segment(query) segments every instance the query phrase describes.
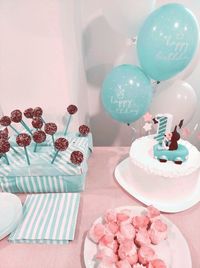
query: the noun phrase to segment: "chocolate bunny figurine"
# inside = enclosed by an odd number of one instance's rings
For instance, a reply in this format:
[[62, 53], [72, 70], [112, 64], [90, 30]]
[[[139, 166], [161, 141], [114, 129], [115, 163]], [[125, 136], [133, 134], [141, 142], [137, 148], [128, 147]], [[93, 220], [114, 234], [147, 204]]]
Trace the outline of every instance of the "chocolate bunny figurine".
[[[174, 131], [172, 133], [171, 142], [170, 140], [169, 150], [173, 151], [178, 149], [178, 140], [180, 139], [180, 135], [177, 131], [177, 126], [175, 126]], [[181, 120], [178, 126], [179, 126], [180, 130], [182, 128], [184, 120]]]

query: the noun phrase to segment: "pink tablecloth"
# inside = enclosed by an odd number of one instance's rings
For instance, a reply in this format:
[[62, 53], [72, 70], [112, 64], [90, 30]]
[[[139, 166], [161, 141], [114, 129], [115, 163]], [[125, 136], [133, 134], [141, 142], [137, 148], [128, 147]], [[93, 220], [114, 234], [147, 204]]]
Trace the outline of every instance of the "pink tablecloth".
[[[140, 205], [140, 203], [120, 188], [120, 187], [115, 181], [113, 174], [114, 169], [117, 163], [127, 155], [129, 148], [120, 148], [114, 147], [106, 148], [100, 147], [102, 148], [95, 148], [94, 152], [90, 160], [89, 167], [89, 173], [87, 178], [86, 189], [81, 198], [80, 208], [76, 233], [75, 240], [68, 245], [38, 245], [16, 244], [7, 243], [7, 238], [0, 242], [0, 268], [77, 268], [84, 267], [83, 254], [83, 248], [84, 240], [87, 231], [94, 220], [104, 213], [107, 208], [112, 208], [127, 205]], [[193, 264], [193, 268], [200, 268], [200, 203], [189, 210], [182, 213], [174, 214], [167, 214], [166, 216], [174, 222], [181, 230], [188, 242], [191, 252]], [[25, 200], [25, 195], [20, 195], [21, 200]]]

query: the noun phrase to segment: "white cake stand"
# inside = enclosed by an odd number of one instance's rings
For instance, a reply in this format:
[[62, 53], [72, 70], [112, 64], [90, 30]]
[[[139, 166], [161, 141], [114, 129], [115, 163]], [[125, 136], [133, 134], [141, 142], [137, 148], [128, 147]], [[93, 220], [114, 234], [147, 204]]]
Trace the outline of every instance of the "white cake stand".
[[152, 205], [156, 207], [158, 209], [163, 212], [174, 213], [180, 212], [186, 210], [190, 208], [196, 204], [200, 201], [200, 177], [197, 186], [194, 192], [186, 199], [181, 198], [176, 200], [176, 202], [172, 201], [170, 201], [170, 196], [169, 194], [169, 199], [167, 202], [162, 200], [157, 197], [153, 198], [153, 199], [148, 197], [148, 193], [137, 188], [136, 183], [135, 183], [138, 177], [137, 178], [137, 173], [133, 172], [130, 167], [130, 158], [128, 157], [117, 165], [115, 169], [115, 177], [117, 181], [123, 189], [127, 191], [127, 192], [138, 200], [146, 205]]

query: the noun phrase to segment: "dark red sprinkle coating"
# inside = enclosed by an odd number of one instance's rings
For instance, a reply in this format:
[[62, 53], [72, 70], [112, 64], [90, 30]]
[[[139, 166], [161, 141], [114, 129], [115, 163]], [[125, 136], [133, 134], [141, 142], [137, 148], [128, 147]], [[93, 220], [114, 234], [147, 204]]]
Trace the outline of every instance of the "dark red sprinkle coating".
[[0, 125], [7, 127], [8, 126], [11, 124], [11, 120], [10, 117], [6, 116], [3, 116], [0, 120]]
[[8, 137], [9, 133], [7, 128], [6, 128], [2, 130], [0, 130], [0, 139], [7, 139], [8, 141]]
[[25, 147], [30, 145], [31, 141], [31, 136], [26, 133], [23, 133], [19, 134], [16, 138], [16, 143], [21, 147]]
[[4, 154], [8, 152], [10, 149], [10, 144], [7, 139], [0, 139], [0, 154]]
[[66, 139], [61, 137], [62, 138], [58, 138], [55, 142], [54, 144], [55, 148], [59, 151], [65, 151], [68, 147], [69, 144], [67, 140]]
[[41, 118], [40, 117], [36, 117], [34, 118], [33, 118], [32, 122], [31, 122], [33, 127], [37, 129], [41, 129], [43, 125], [43, 122]]
[[69, 105], [67, 108], [68, 113], [71, 115], [75, 114], [78, 110], [78, 108], [74, 105]]
[[54, 123], [46, 123], [44, 127], [44, 130], [46, 134], [50, 135], [54, 135], [56, 133], [57, 129], [57, 125]]
[[41, 107], [36, 107], [33, 111], [33, 116], [36, 117], [41, 117], [43, 113], [43, 111]]
[[33, 112], [34, 112], [33, 108], [29, 108], [24, 111], [24, 116], [29, 119], [32, 118], [33, 118]]
[[90, 128], [86, 125], [82, 125], [79, 127], [79, 131], [82, 136], [87, 136], [89, 134], [90, 130]]
[[21, 122], [22, 118], [22, 112], [19, 110], [15, 110], [11, 112], [11, 118], [10, 116], [11, 120], [12, 121], [14, 122], [17, 123]]
[[33, 133], [33, 139], [35, 142], [40, 144], [41, 143], [45, 141], [46, 139], [46, 135], [44, 131], [40, 130], [39, 130]]
[[73, 151], [71, 154], [70, 158], [71, 162], [75, 165], [80, 165], [83, 161], [84, 157], [82, 152], [78, 151]]

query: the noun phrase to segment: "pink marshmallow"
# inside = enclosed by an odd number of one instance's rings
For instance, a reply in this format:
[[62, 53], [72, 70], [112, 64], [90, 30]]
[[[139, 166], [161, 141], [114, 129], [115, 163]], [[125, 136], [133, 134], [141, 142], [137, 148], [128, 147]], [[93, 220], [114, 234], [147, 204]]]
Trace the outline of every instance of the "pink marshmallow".
[[98, 249], [98, 251], [96, 255], [96, 259], [102, 260], [105, 263], [110, 263], [108, 264], [114, 263], [118, 261], [118, 257], [114, 252], [113, 250], [107, 247], [103, 247], [105, 248]]
[[104, 225], [99, 223], [95, 224], [93, 224], [93, 225], [89, 231], [89, 237], [93, 242], [98, 243], [101, 238], [105, 235], [106, 231], [106, 229]]
[[139, 262], [144, 265], [146, 265], [152, 260], [155, 258], [155, 253], [153, 249], [147, 246], [143, 246], [139, 249], [138, 254]]
[[105, 240], [102, 238], [99, 242], [98, 247], [99, 245], [99, 249], [104, 249], [102, 248], [107, 247], [113, 250], [114, 254], [115, 252], [116, 254], [119, 247], [119, 245], [117, 241], [118, 240], [113, 240], [110, 242], [109, 243], [106, 241], [108, 243], [105, 243]]
[[108, 231], [109, 231], [113, 234], [116, 234], [119, 230], [119, 225], [115, 222], [110, 222], [105, 225]]
[[151, 240], [150, 240], [148, 231], [144, 229], [140, 229], [136, 235], [135, 241], [136, 245], [140, 247], [145, 245], [149, 245], [151, 244]]
[[151, 261], [150, 262], [147, 267], [148, 268], [167, 268], [167, 267], [163, 260], [157, 259]]
[[136, 234], [134, 226], [131, 224], [124, 224], [120, 226], [120, 232], [122, 236], [126, 239], [133, 240], [135, 237], [135, 232]]
[[158, 219], [160, 216], [160, 211], [152, 206], [148, 206], [150, 207], [147, 207], [147, 215], [151, 220], [151, 221], [155, 219]]
[[133, 218], [132, 222], [134, 227], [137, 229], [147, 229], [150, 221], [148, 217], [146, 216], [140, 215], [142, 216], [137, 216], [133, 217]]
[[108, 261], [108, 263], [104, 261], [105, 262], [101, 261], [103, 262], [100, 262], [97, 268], [117, 268], [117, 266], [113, 263], [109, 263]]
[[131, 211], [129, 210], [124, 210], [116, 214], [117, 220], [117, 221], [119, 224], [126, 223], [130, 223], [131, 221]]
[[133, 268], [147, 268], [141, 264], [138, 263], [134, 265]]
[[127, 260], [122, 260], [116, 263], [117, 268], [132, 268], [132, 267]]
[[130, 265], [136, 264], [134, 263], [137, 263], [138, 259], [137, 253], [137, 249], [133, 241], [129, 240], [125, 240], [127, 241], [123, 241], [125, 242], [119, 246], [118, 254], [120, 259], [122, 260], [126, 260], [125, 259], [129, 262]]
[[167, 238], [167, 227], [168, 229], [167, 225], [160, 220], [155, 220], [152, 224], [149, 231], [149, 236], [151, 240], [152, 244], [159, 244], [159, 243]]
[[106, 211], [106, 212], [104, 216], [104, 219], [106, 223], [115, 222], [117, 221], [116, 213], [115, 210], [110, 210]]

